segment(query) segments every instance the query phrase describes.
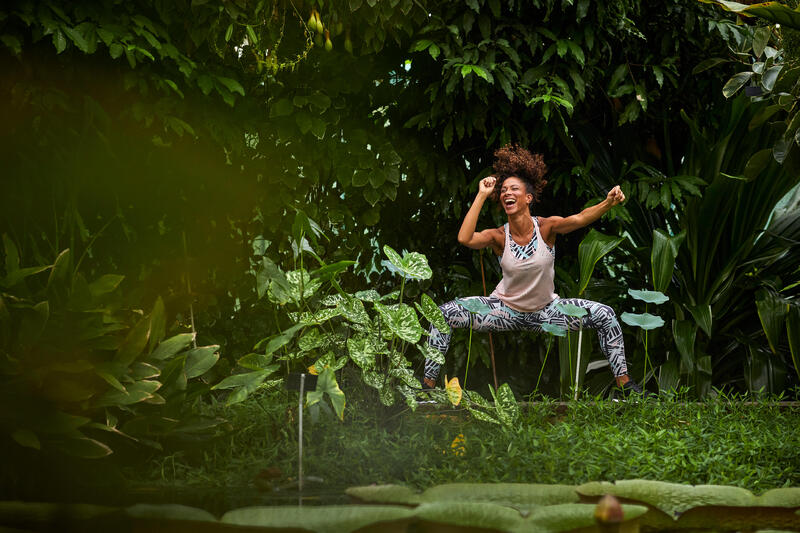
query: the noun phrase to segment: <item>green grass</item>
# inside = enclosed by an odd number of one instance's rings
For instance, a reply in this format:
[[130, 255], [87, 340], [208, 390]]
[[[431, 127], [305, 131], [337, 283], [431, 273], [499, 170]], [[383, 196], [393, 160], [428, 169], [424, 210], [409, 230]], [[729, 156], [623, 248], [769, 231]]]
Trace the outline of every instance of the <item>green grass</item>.
[[[800, 485], [800, 431], [800, 409], [779, 408], [773, 401], [748, 406], [741, 402], [716, 400], [698, 404], [667, 400], [626, 403], [586, 400], [569, 404], [565, 413], [557, 414], [552, 403], [538, 404], [524, 410], [512, 429], [474, 421], [462, 412], [428, 413], [383, 408], [374, 401], [355, 401], [350, 397], [343, 422], [324, 412], [313, 425], [307, 412], [304, 461], [305, 475], [324, 478], [324, 486], [332, 490], [374, 483], [401, 483], [420, 488], [447, 482], [514, 482], [578, 484], [583, 482], [637, 478], [695, 484], [721, 484], [739, 486], [757, 493], [776, 487]], [[133, 483], [157, 483], [174, 486], [252, 486], [260, 471], [277, 467], [283, 475], [272, 482], [279, 486], [297, 475], [296, 398], [282, 392], [257, 396], [240, 405], [226, 408], [220, 403], [208, 409], [229, 419], [237, 431], [201, 452], [181, 453], [153, 461], [148, 469], [128, 472]], [[458, 434], [464, 435], [464, 453], [454, 454], [450, 445]]]

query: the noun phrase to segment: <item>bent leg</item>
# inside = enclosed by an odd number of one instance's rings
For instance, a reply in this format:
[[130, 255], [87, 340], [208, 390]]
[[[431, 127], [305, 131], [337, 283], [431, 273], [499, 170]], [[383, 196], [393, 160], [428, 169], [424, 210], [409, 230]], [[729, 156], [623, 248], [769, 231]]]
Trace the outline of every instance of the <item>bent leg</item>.
[[[475, 296], [459, 300], [476, 300], [492, 309], [488, 314], [471, 313], [455, 300], [442, 304], [440, 308], [448, 325], [452, 328], [465, 328], [470, 327], [476, 331], [505, 331], [523, 328], [518, 318], [521, 314], [511, 309], [496, 298]], [[429, 345], [435, 348], [445, 355], [448, 349], [452, 334], [439, 331], [432, 323], [430, 329]], [[424, 376], [428, 380], [435, 381], [439, 375], [440, 365], [432, 360], [426, 358]]]
[[[615, 378], [627, 375], [627, 365], [625, 355], [624, 342], [621, 327], [612, 308], [604, 304], [584, 299], [569, 298], [557, 300], [538, 312], [541, 320], [564, 327], [572, 331], [576, 331], [582, 327], [596, 329], [601, 350], [611, 365], [611, 369]], [[581, 318], [573, 317], [564, 314], [555, 306], [557, 302], [572, 304], [587, 310], [588, 314]]]

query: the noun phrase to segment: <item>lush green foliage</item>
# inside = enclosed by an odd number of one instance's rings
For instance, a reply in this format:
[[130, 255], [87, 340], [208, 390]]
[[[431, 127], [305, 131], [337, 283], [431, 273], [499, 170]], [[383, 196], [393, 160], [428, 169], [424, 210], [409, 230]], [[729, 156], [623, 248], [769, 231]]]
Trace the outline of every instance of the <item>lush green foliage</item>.
[[[185, 440], [217, 433], [223, 420], [194, 415], [189, 407], [194, 400], [208, 391], [208, 385], [196, 379], [208, 374], [219, 358], [217, 345], [193, 347], [193, 333], [181, 333], [167, 338], [166, 333], [172, 330], [172, 320], [166, 313], [163, 301], [158, 297], [149, 313], [122, 305], [117, 289], [123, 276], [105, 275], [89, 282], [78, 272], [70, 250], [63, 250], [52, 265], [20, 266], [16, 245], [4, 234], [6, 276], [0, 281], [0, 348], [6, 357], [0, 370], [0, 421], [3, 431], [19, 445], [52, 454], [58, 452], [85, 458], [102, 457], [112, 453], [111, 443], [115, 446], [125, 440], [162, 449], [161, 440]], [[5, 475], [14, 476], [11, 468]]]
[[[464, 417], [464, 412], [436, 411], [412, 414], [375, 409], [374, 402], [362, 402], [353, 397], [342, 424], [333, 415], [321, 416], [313, 426], [305, 428], [304, 472], [325, 479], [324, 486], [334, 491], [353, 484], [399, 483], [421, 488], [448, 482], [507, 482], [579, 484], [590, 480], [646, 479], [695, 484], [731, 484], [759, 493], [765, 489], [798, 484], [796, 409], [781, 408], [769, 401], [744, 405], [740, 398], [718, 399], [699, 404], [683, 403], [681, 398], [654, 402], [614, 403], [580, 400], [559, 414], [554, 404], [531, 405], [519, 410], [515, 423], [509, 426], [481, 423]], [[228, 412], [234, 425], [245, 429], [218, 445], [202, 459], [183, 453], [156, 462], [148, 474], [150, 480], [162, 483], [199, 486], [212, 480], [224, 486], [241, 487], [250, 483], [259, 471], [277, 467], [285, 480], [295, 474], [295, 457], [286, 451], [296, 449], [296, 413], [280, 406], [290, 402], [260, 392], [254, 399], [226, 410], [220, 403], [209, 414]]]
[[[630, 199], [587, 235], [577, 234], [559, 241], [558, 291], [565, 296], [582, 295], [635, 311], [624, 297], [627, 287], [656, 289], [671, 297], [659, 310], [668, 326], [651, 331], [643, 353], [638, 330], [626, 329], [629, 362], [635, 373], [655, 365], [653, 389], [688, 385], [701, 397], [714, 385], [743, 390], [784, 390], [793, 384], [800, 344], [797, 306], [798, 271], [790, 257], [800, 238], [796, 204], [771, 217], [774, 206], [796, 185], [793, 106], [789, 38], [734, 24], [722, 10], [697, 2], [597, 2], [564, 0], [439, 2], [208, 1], [112, 3], [19, 0], [0, 7], [0, 112], [5, 117], [0, 154], [7, 176], [0, 184], [0, 224], [5, 240], [0, 306], [4, 391], [36, 403], [76, 380], [75, 397], [48, 399], [43, 408], [69, 415], [68, 435], [106, 454], [100, 432], [156, 441], [180, 429], [196, 436], [214, 432], [221, 421], [193, 418], [191, 399], [216, 385], [230, 409], [250, 395], [279, 386], [287, 371], [314, 367], [323, 385], [310, 402], [344, 412], [344, 394], [367, 384], [389, 405], [398, 393], [412, 406], [416, 384], [411, 366], [427, 355], [420, 318], [442, 320], [433, 302], [482, 293], [477, 276], [485, 262], [490, 285], [499, 278], [497, 263], [459, 248], [453, 236], [478, 178], [488, 173], [493, 149], [510, 140], [546, 152], [551, 184], [538, 208], [541, 214], [570, 214], [620, 182]], [[559, 356], [544, 367], [551, 345], [528, 336], [494, 336], [503, 374], [528, 374], [496, 392], [496, 406], [467, 392], [467, 406], [506, 427], [519, 420], [514, 397], [530, 392], [541, 361], [541, 391], [564, 395], [588, 358], [577, 357], [574, 335], [559, 342]], [[724, 100], [723, 89], [733, 66], [719, 62], [729, 46], [738, 54], [772, 57], [749, 76], [767, 91], [758, 101]], [[445, 372], [456, 376], [476, 361], [488, 362], [487, 341], [462, 331], [455, 334]], [[10, 418], [7, 444], [47, 448], [41, 431]], [[606, 371], [587, 380], [590, 391], [605, 388], [611, 380]], [[186, 332], [196, 330], [203, 349], [188, 349]], [[480, 225], [499, 225], [500, 215], [486, 212]], [[155, 356], [166, 342], [179, 347], [165, 357]], [[583, 338], [583, 350], [598, 352]]]

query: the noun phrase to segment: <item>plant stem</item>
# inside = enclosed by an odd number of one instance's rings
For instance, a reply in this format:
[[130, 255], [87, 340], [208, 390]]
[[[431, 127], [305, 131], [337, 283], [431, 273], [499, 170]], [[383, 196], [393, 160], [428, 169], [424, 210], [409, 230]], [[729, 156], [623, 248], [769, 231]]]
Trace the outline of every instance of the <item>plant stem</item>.
[[546, 365], [547, 358], [553, 342], [553, 336], [548, 335], [548, 340], [545, 357], [535, 386], [534, 393], [538, 392], [539, 383], [544, 369]]
[[470, 325], [468, 347], [468, 356], [466, 365], [464, 383], [462, 387], [464, 389], [466, 389], [467, 380], [468, 372], [470, 364], [471, 349], [472, 327], [473, 314], [470, 311]]

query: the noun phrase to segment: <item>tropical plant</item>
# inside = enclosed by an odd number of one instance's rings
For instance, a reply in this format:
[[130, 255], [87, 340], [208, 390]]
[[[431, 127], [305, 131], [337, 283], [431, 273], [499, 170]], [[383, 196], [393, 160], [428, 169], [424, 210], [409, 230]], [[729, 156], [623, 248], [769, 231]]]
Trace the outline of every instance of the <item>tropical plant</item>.
[[[308, 393], [308, 406], [314, 406], [326, 393], [339, 417], [343, 417], [344, 397], [334, 373], [350, 362], [358, 369], [365, 384], [376, 389], [383, 404], [393, 405], [398, 392], [413, 410], [417, 407], [416, 394], [421, 385], [410, 369], [412, 364], [406, 357], [412, 354], [445, 362], [440, 352], [421, 340], [424, 333], [418, 312], [441, 331], [450, 331], [441, 312], [428, 294], [421, 294], [413, 307], [404, 302], [407, 280], [427, 280], [433, 275], [425, 257], [417, 252], [406, 252], [402, 256], [389, 246], [384, 246], [385, 260], [381, 263], [385, 271], [400, 276], [400, 288], [382, 296], [376, 290], [364, 290], [350, 293], [343, 290], [336, 278], [355, 262], [347, 260], [327, 265], [316, 253], [306, 237], [310, 237], [315, 244], [323, 234], [316, 223], [298, 210], [293, 227], [294, 239], [292, 245], [296, 269], [285, 272], [265, 256], [257, 273], [258, 294], [279, 306], [292, 325], [273, 336], [263, 339], [255, 345], [254, 351], [238, 360], [239, 366], [248, 371], [232, 375], [215, 385], [214, 389], [233, 389], [227, 400], [228, 404], [240, 402], [255, 390], [276, 385], [281, 380], [265, 381], [282, 363], [288, 369], [297, 366], [319, 376], [316, 390]], [[304, 267], [305, 256], [313, 257], [321, 266], [309, 272]], [[280, 316], [274, 316], [280, 327]]]
[[120, 440], [161, 449], [165, 439], [173, 443], [222, 434], [224, 420], [196, 415], [191, 405], [209, 389], [203, 381], [219, 358], [217, 345], [196, 347], [194, 333], [188, 332], [166, 337], [174, 327], [161, 298], [157, 298], [149, 313], [125, 306], [119, 289], [123, 276], [107, 274], [88, 282], [77, 268], [70, 249], [62, 251], [51, 265], [21, 267], [17, 246], [4, 234], [5, 272], [0, 281], [0, 353], [2, 357], [2, 431], [20, 445], [47, 453], [57, 451], [81, 457], [95, 458], [108, 455]]

